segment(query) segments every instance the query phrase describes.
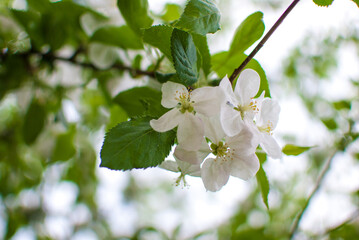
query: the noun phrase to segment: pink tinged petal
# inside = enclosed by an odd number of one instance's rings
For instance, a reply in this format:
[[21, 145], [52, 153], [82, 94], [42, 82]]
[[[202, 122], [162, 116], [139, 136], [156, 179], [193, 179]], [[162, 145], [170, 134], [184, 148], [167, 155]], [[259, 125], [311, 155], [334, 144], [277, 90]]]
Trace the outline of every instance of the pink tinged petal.
[[219, 113], [221, 104], [225, 102], [226, 102], [224, 95], [222, 91], [219, 87], [204, 87], [193, 90], [191, 94], [191, 101], [195, 102], [194, 103], [193, 106], [195, 111], [202, 114], [206, 116], [213, 116]]
[[212, 142], [216, 144], [220, 142], [226, 136], [223, 130], [220, 120], [219, 116], [213, 116], [215, 117], [206, 118], [202, 118], [202, 119], [204, 123], [204, 128], [205, 136], [209, 138]]
[[242, 106], [246, 106], [250, 103], [252, 98], [258, 93], [260, 85], [260, 78], [257, 72], [251, 69], [245, 69], [240, 75], [237, 81], [235, 89], [235, 94], [239, 100]]
[[201, 173], [200, 164], [191, 164], [187, 162], [181, 161], [177, 159], [176, 160], [177, 164], [183, 175], [188, 175], [198, 177], [202, 176], [201, 175]]
[[258, 145], [258, 141], [248, 127], [244, 127], [241, 132], [235, 136], [226, 138], [226, 142], [230, 148], [235, 150], [235, 154], [245, 155], [249, 155], [255, 153], [255, 151]]
[[233, 104], [233, 105], [237, 105], [238, 103], [238, 101], [233, 91], [232, 85], [229, 80], [227, 76], [225, 76], [221, 81], [219, 86], [222, 90], [226, 100]]
[[201, 176], [206, 190], [214, 192], [219, 190], [228, 182], [229, 176], [229, 170], [227, 165], [221, 163], [220, 159], [218, 159], [208, 158], [203, 164], [201, 170]]
[[191, 164], [201, 164], [203, 161], [207, 156], [207, 155], [211, 153], [211, 151], [207, 143], [204, 138], [202, 138], [203, 140], [200, 149], [197, 151], [188, 151], [184, 149], [183, 149], [181, 145], [177, 145], [176, 150], [175, 148], [174, 156], [178, 159], [182, 161], [187, 162]]
[[272, 126], [272, 131], [276, 127], [278, 122], [280, 110], [280, 107], [277, 101], [273, 100], [269, 98], [265, 98], [262, 103], [260, 112], [258, 125], [261, 126], [263, 126], [269, 123], [270, 122]]
[[251, 178], [256, 175], [256, 174], [259, 169], [260, 165], [259, 160], [255, 153], [254, 153], [250, 155], [235, 155], [230, 167], [231, 170], [230, 175], [237, 177], [244, 180], [247, 180]]
[[185, 86], [180, 84], [168, 81], [169, 82], [165, 82], [162, 86], [162, 98], [161, 102], [162, 106], [166, 107], [167, 108], [174, 108], [179, 102], [177, 98], [182, 94], [188, 95], [188, 91]]
[[262, 148], [268, 155], [269, 156], [275, 159], [280, 159], [282, 155], [282, 151], [281, 148], [274, 138], [270, 135], [264, 134], [262, 134], [262, 137], [260, 145]]
[[183, 121], [184, 117], [184, 115], [175, 108], [167, 112], [163, 115], [157, 120], [154, 119], [150, 121], [150, 124], [153, 129], [158, 132], [165, 132], [170, 130], [176, 127], [179, 123]]
[[187, 112], [183, 114], [184, 118], [180, 121], [178, 126], [177, 133], [178, 144], [184, 149], [190, 151], [195, 151], [199, 149], [203, 140], [204, 136], [204, 127], [202, 122], [200, 118], [190, 113]]
[[220, 121], [225, 134], [228, 136], [234, 136], [236, 135], [242, 130], [244, 122], [242, 120], [240, 112], [239, 112], [235, 110], [230, 106], [226, 104], [222, 106], [220, 114]]

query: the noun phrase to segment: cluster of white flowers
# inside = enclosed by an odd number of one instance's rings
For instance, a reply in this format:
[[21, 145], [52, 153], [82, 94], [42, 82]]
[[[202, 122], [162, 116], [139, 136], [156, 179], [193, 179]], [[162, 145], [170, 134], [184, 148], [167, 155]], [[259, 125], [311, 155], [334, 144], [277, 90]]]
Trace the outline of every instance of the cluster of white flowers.
[[176, 161], [165, 160], [160, 167], [173, 171], [181, 171], [179, 182], [186, 174], [201, 177], [206, 189], [210, 191], [219, 191], [227, 182], [230, 175], [246, 180], [256, 175], [260, 165], [259, 161], [255, 153], [258, 145], [272, 158], [281, 158], [281, 148], [273, 137], [272, 132], [277, 125], [280, 108], [277, 102], [269, 98], [264, 98], [264, 91], [258, 98], [254, 98], [259, 91], [260, 83], [260, 76], [253, 70], [247, 69], [242, 72], [237, 81], [234, 91], [230, 82], [227, 77], [223, 78], [218, 87], [204, 87], [193, 90], [189, 90], [181, 84], [170, 82], [164, 83], [162, 87], [162, 105], [167, 108], [173, 108], [157, 120], [151, 120], [150, 125], [155, 131], [165, 132], [177, 127], [177, 138], [178, 142], [174, 154]]

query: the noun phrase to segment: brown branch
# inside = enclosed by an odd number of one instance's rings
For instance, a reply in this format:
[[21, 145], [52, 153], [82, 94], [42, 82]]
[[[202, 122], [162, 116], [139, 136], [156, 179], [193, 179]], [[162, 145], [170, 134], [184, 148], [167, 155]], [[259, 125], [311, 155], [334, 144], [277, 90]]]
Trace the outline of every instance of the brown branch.
[[[91, 63], [86, 62], [82, 62], [76, 59], [77, 56], [82, 50], [75, 51], [74, 55], [68, 58], [63, 57], [55, 55], [50, 52], [51, 53], [43, 53], [32, 50], [28, 51], [30, 52], [18, 53], [12, 54], [14, 55], [23, 56], [21, 57], [27, 58], [31, 55], [36, 55], [40, 57], [44, 60], [51, 63], [55, 61], [59, 61], [68, 62], [85, 68], [89, 68], [96, 71], [104, 71], [112, 69], [113, 70], [129, 71], [131, 74], [135, 76], [139, 76], [143, 75], [148, 76], [152, 78], [155, 78], [155, 72], [132, 68], [132, 67], [116, 63], [105, 69], [98, 68], [98, 67]], [[6, 57], [12, 55], [7, 52], [0, 52], [0, 60], [5, 59]]]
[[264, 45], [266, 42], [276, 30], [283, 21], [287, 16], [300, 0], [294, 0], [291, 4], [280, 17], [268, 32], [258, 44], [255, 48], [250, 54], [242, 63], [237, 69], [235, 69], [229, 79], [231, 83], [237, 78], [240, 73], [245, 67], [249, 62]]
[[55, 60], [69, 62], [76, 65], [86, 68], [90, 68], [96, 71], [103, 71], [111, 69], [116, 70], [127, 71], [136, 76], [144, 75], [153, 78], [155, 78], [155, 72], [142, 70], [140, 69], [135, 69], [129, 66], [124, 65], [120, 64], [114, 64], [109, 67], [110, 68], [105, 69], [101, 69], [91, 63], [81, 62], [77, 60], [73, 57], [68, 58], [52, 55], [49, 56]]

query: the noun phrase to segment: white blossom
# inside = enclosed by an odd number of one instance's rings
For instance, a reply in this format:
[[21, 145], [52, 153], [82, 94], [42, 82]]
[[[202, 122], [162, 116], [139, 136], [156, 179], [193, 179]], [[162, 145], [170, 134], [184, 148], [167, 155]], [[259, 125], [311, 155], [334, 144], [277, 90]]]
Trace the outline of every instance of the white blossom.
[[276, 141], [273, 136], [273, 132], [277, 125], [279, 117], [280, 109], [279, 103], [269, 98], [265, 98], [261, 104], [260, 109], [255, 122], [249, 122], [252, 131], [257, 137], [259, 143], [262, 148], [270, 157], [275, 158], [281, 158], [282, 154], [281, 148]]
[[189, 151], [185, 149], [180, 145], [177, 145], [175, 150], [174, 152], [174, 156], [179, 160], [187, 162], [191, 164], [201, 164], [203, 161], [211, 152], [210, 148], [208, 144], [203, 137], [202, 143], [199, 149], [195, 151]]
[[218, 191], [226, 184], [230, 176], [232, 176], [247, 180], [255, 175], [259, 169], [260, 164], [255, 152], [257, 145], [253, 135], [247, 128], [243, 128], [240, 133], [232, 137], [227, 137], [222, 129], [218, 118], [212, 117], [206, 123], [206, 136], [210, 139], [212, 143], [210, 147], [212, 152], [215, 157], [210, 157], [205, 160], [201, 168], [201, 175], [205, 188], [210, 191]]
[[220, 117], [221, 122], [224, 132], [229, 136], [234, 136], [238, 134], [243, 128], [246, 120], [253, 120], [255, 115], [258, 111], [258, 105], [263, 98], [263, 93], [258, 99], [254, 99], [255, 95], [258, 93], [260, 85], [260, 77], [256, 71], [249, 69], [245, 69], [240, 75], [237, 81], [234, 91], [230, 82], [227, 77], [223, 78], [220, 84], [220, 86], [224, 92], [226, 99], [225, 103], [221, 106]]
[[179, 172], [181, 175], [177, 178], [176, 183], [177, 186], [181, 184], [182, 181], [184, 186], [188, 186], [185, 180], [185, 176], [188, 175], [196, 177], [200, 177], [201, 175], [200, 168], [200, 164], [191, 164], [187, 162], [181, 161], [175, 157], [175, 161], [171, 160], [166, 160], [159, 165], [160, 168], [174, 172]]
[[167, 82], [162, 85], [162, 99], [161, 103], [165, 108], [173, 108], [163, 115], [157, 120], [151, 120], [150, 123], [151, 127], [156, 131], [161, 132], [166, 132], [178, 126], [177, 133], [177, 139], [182, 148], [188, 150], [198, 150], [203, 140], [204, 130], [202, 121], [198, 114], [201, 114], [205, 116], [213, 116], [219, 113], [220, 104], [223, 97], [222, 92], [219, 87], [204, 87], [193, 90], [189, 90], [183, 85], [172, 82]]

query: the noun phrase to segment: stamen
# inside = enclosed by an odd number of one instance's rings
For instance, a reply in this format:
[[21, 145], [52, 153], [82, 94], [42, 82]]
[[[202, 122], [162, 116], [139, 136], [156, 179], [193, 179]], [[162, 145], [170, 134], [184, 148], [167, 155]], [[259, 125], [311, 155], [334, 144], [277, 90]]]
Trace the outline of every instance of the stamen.
[[183, 87], [183, 91], [180, 93], [177, 89], [175, 99], [176, 100], [178, 101], [177, 107], [181, 113], [185, 113], [187, 111], [191, 113], [195, 114], [194, 108], [193, 107], [194, 101], [191, 101], [190, 96], [192, 91], [186, 91], [185, 87], [184, 89]]
[[274, 127], [273, 123], [268, 120], [267, 124], [266, 124], [262, 126], [258, 126], [258, 129], [262, 132], [264, 132], [270, 135], [274, 134], [273, 133]]

